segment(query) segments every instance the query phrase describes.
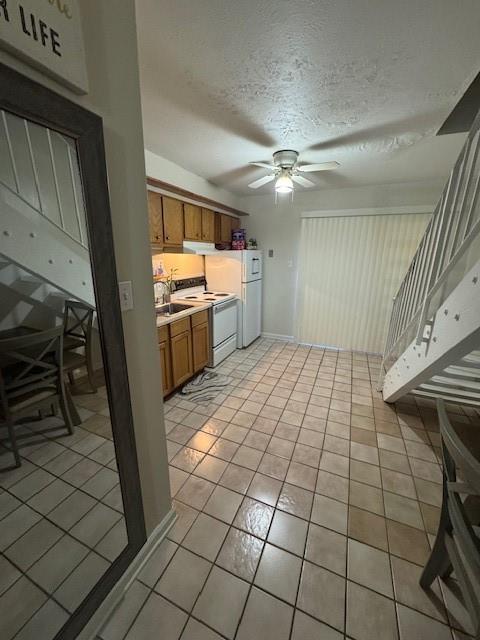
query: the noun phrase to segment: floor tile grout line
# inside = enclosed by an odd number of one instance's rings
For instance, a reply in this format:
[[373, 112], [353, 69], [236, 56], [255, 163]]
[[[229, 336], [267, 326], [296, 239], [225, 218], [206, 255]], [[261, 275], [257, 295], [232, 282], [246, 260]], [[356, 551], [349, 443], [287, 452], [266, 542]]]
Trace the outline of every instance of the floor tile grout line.
[[90, 547], [85, 542], [77, 538], [69, 532], [84, 518], [97, 506], [100, 504], [108, 508], [119, 516], [117, 520], [112, 527], [116, 525], [124, 516], [123, 514], [105, 504], [99, 499], [95, 498], [89, 494], [83, 492], [95, 501], [95, 504], [86, 511], [78, 520], [74, 522], [68, 530], [58, 524], [49, 517], [52, 512], [68, 500], [75, 492], [75, 490], [62, 500], [50, 511], [46, 514], [44, 514], [28, 504], [28, 503], [21, 501], [21, 505], [17, 507], [3, 519], [7, 518], [12, 514], [23, 506], [27, 507], [42, 517], [40, 520], [36, 522], [30, 527], [22, 533], [22, 535], [2, 550], [6, 551], [17, 542], [32, 529], [43, 520], [46, 520], [62, 531], [66, 534], [74, 538], [79, 542], [93, 551], [94, 547]]
[[[307, 530], [305, 538], [304, 546], [303, 551], [301, 569], [299, 579], [296, 592], [295, 603], [292, 616], [291, 626], [289, 634], [289, 640], [293, 639], [292, 638], [298, 602], [300, 590], [300, 586], [302, 581], [304, 568], [306, 559], [306, 551], [312, 522], [311, 518], [313, 510], [315, 492], [310, 506]], [[323, 454], [323, 449], [320, 455], [319, 465]], [[318, 481], [318, 469], [317, 472], [317, 477], [316, 484]], [[323, 356], [322, 359], [323, 362]]]
[[[289, 463], [289, 465], [292, 461], [293, 452], [292, 451], [292, 456], [290, 456]], [[333, 392], [332, 390], [332, 394], [330, 397], [330, 403], [332, 400], [333, 396]], [[290, 398], [293, 392], [293, 391], [291, 391], [289, 392], [289, 396]], [[282, 487], [286, 484], [284, 479], [282, 483]], [[271, 435], [270, 433], [270, 438], [269, 443], [274, 433], [274, 431]], [[260, 473], [256, 470], [253, 470], [253, 473]], [[242, 501], [245, 497], [245, 494], [242, 494]], [[226, 461], [227, 463], [227, 465], [231, 463], [231, 461]], [[244, 403], [247, 400], [248, 396], [244, 399]], [[348, 500], [347, 506], [348, 504], [348, 508], [350, 507], [349, 502]], [[297, 381], [300, 377], [300, 376], [299, 374], [297, 377]], [[316, 491], [311, 492], [315, 495]], [[273, 517], [270, 525], [270, 527], [273, 521]], [[318, 466], [317, 468], [317, 476], [318, 474]], [[189, 477], [193, 474], [191, 473], [190, 472]], [[233, 526], [231, 525], [233, 524], [229, 524], [229, 527]], [[190, 413], [191, 413], [195, 410], [191, 410]], [[203, 509], [199, 512], [203, 512]], [[265, 546], [266, 542], [266, 540], [264, 543]], [[311, 397], [312, 393], [311, 395], [310, 393], [310, 399]], [[278, 419], [277, 421], [277, 426], [278, 424]], [[186, 445], [181, 445], [182, 447]], [[350, 412], [351, 414], [352, 416], [352, 412]], [[298, 441], [298, 437], [297, 435], [297, 439]], [[412, 477], [414, 477], [413, 475], [412, 473]], [[263, 555], [263, 551], [262, 549], [262, 553]], [[249, 431], [251, 428], [250, 426]], [[322, 450], [320, 451], [323, 451], [323, 447]], [[196, 517], [198, 517], [198, 514], [197, 515]], [[337, 360], [338, 362], [338, 357]], [[265, 406], [266, 402], [264, 405]], [[277, 508], [276, 506], [275, 509]], [[258, 570], [258, 565], [257, 568]], [[270, 395], [272, 395], [271, 393]], [[300, 428], [302, 428], [301, 426]], [[321, 455], [323, 455], [322, 453]], [[313, 468], [315, 468], [314, 466]], [[268, 475], [267, 477], [269, 477]], [[296, 486], [295, 484], [294, 486]], [[267, 370], [268, 372], [268, 369]], [[255, 387], [254, 388], [255, 390]], [[198, 432], [198, 429], [197, 430]], [[258, 470], [258, 467], [257, 468]], [[251, 481], [250, 482], [251, 484]], [[248, 492], [248, 489], [247, 490]], [[313, 505], [313, 502], [312, 503]], [[192, 524], [193, 526], [193, 523]], [[310, 524], [309, 525], [310, 527]]]
[[[95, 547], [91, 546], [60, 527], [51, 521], [48, 521], [53, 524], [62, 532], [62, 536], [39, 556], [27, 569], [24, 569], [8, 556], [4, 553], [13, 546], [25, 535], [32, 531], [34, 527], [43, 520], [40, 520], [35, 523], [10, 545], [2, 551], [0, 553], [10, 563], [24, 576], [52, 599], [59, 604], [66, 610], [64, 606], [55, 598], [54, 594], [62, 585], [74, 572], [92, 551], [97, 554], [108, 563], [112, 564], [113, 561], [96, 551], [96, 547], [103, 539], [118, 523], [120, 519], [111, 526]], [[40, 583], [37, 583], [29, 573], [33, 566], [45, 556], [66, 536], [71, 538], [88, 550], [86, 554], [72, 569], [62, 580], [57, 586], [53, 593], [48, 592]], [[83, 517], [92, 511], [93, 507]]]
[[[241, 464], [233, 462], [233, 458], [229, 461], [221, 459], [228, 464], [233, 464], [247, 470], [252, 471], [255, 475], [257, 474], [264, 475], [268, 478], [273, 478], [265, 474], [258, 470], [261, 465], [261, 461], [255, 470], [250, 467], [246, 467]], [[207, 477], [196, 475], [195, 472], [196, 467], [190, 472], [185, 471], [185, 470], [178, 467], [175, 467], [188, 474], [189, 478], [192, 474], [197, 478], [203, 479], [216, 485], [225, 486], [220, 484], [221, 478], [222, 480], [223, 474], [216, 482]], [[319, 466], [318, 467], [314, 467], [309, 465], [305, 465], [312, 469], [315, 469], [317, 473], [317, 477], [319, 471], [325, 471], [325, 472], [336, 476], [341, 478], [345, 478], [345, 476], [336, 473], [330, 470], [326, 471]], [[321, 493], [316, 490], [316, 485], [314, 489], [307, 489], [299, 485], [292, 485], [308, 491], [312, 493], [322, 495], [326, 495]], [[403, 497], [402, 494], [384, 490], [383, 487], [379, 489], [382, 491], [382, 503], [383, 501], [383, 495], [385, 492], [393, 495], [397, 495]], [[368, 487], [379, 488], [369, 484], [360, 480], [355, 480], [358, 484], [362, 484], [364, 486]], [[325, 450], [323, 449], [317, 449], [320, 453], [319, 465], [321, 464], [322, 457]], [[365, 507], [356, 507], [365, 510], [376, 515], [380, 515], [375, 511], [371, 511]], [[293, 484], [287, 481], [288, 470], [284, 480], [279, 481], [288, 484]], [[344, 502], [332, 497], [327, 495], [331, 499], [342, 504], [346, 504]], [[186, 482], [187, 482], [188, 478], [187, 478], [178, 490], [179, 491], [175, 494], [175, 498], [178, 494], [178, 493]], [[297, 462], [290, 458], [289, 463], [289, 469], [291, 462]], [[372, 466], [378, 466], [380, 472], [382, 470], [382, 466], [374, 465]], [[393, 520], [402, 524], [407, 524], [395, 519]], [[423, 529], [417, 529], [419, 528], [412, 525], [406, 525], [408, 526], [412, 526], [420, 531]], [[351, 458], [346, 456], [341, 456], [347, 459], [351, 460]], [[385, 512], [380, 516], [386, 518]], [[289, 460], [281, 456], [277, 456], [285, 460]], [[407, 474], [401, 474], [407, 477], [411, 477]], [[351, 478], [348, 478], [350, 484]], [[229, 489], [235, 492], [235, 489]], [[412, 479], [415, 477], [411, 474]], [[212, 447], [215, 446], [213, 442]], [[266, 450], [264, 453], [268, 453]], [[208, 455], [208, 451], [207, 453], [204, 455]], [[269, 455], [275, 455], [274, 453]], [[279, 479], [274, 477], [273, 477], [274, 479]], [[245, 493], [240, 495], [246, 495]], [[298, 463], [301, 464], [306, 464], [304, 463]], [[216, 457], [215, 455], [211, 457]], [[422, 530], [425, 531], [425, 529]], [[316, 447], [311, 447], [314, 448]], [[380, 476], [381, 478], [381, 473]], [[191, 506], [193, 505], [188, 505]], [[302, 516], [297, 516], [300, 517]]]
[[[62, 475], [58, 475], [50, 471], [46, 471], [44, 467], [26, 458], [30, 464], [36, 467], [17, 481], [7, 487], [2, 487], [3, 490], [8, 492], [12, 495], [26, 504], [27, 501], [23, 500], [14, 494], [10, 489], [14, 487], [25, 480], [38, 470], [43, 470], [55, 478], [46, 485], [28, 497], [29, 501], [33, 497], [52, 484], [56, 480], [61, 480], [77, 489], [79, 489], [88, 482], [100, 472], [102, 468], [99, 469], [81, 485], [79, 486], [74, 485], [63, 478]], [[72, 450], [65, 446], [65, 449], [72, 451], [78, 455], [83, 459], [76, 462], [68, 469], [63, 473], [66, 473], [78, 464], [84, 460], [90, 460], [94, 462], [104, 469], [108, 469], [114, 473], [119, 473], [114, 471], [107, 466], [97, 462], [85, 455]], [[48, 464], [62, 455], [64, 455], [63, 451], [46, 463]], [[105, 444], [106, 443], [101, 443], [92, 453]]]
[[[1, 596], [0, 599], [22, 578], [20, 577], [25, 577], [28, 581], [33, 583], [36, 587], [46, 595], [47, 599], [36, 609], [32, 615], [21, 628], [18, 629], [14, 637], [16, 637], [21, 630], [46, 603], [50, 600], [54, 601], [59, 606], [69, 615], [72, 613], [59, 601], [55, 598], [53, 593], [48, 592], [42, 585], [38, 583], [18, 565], [12, 560], [4, 555], [1, 551], [0, 555], [4, 556], [20, 573], [20, 575]], [[83, 560], [83, 558], [79, 564], [75, 566], [65, 579], [70, 576]], [[56, 545], [52, 545], [39, 559], [45, 555], [45, 554]], [[59, 586], [65, 582], [63, 581]]]

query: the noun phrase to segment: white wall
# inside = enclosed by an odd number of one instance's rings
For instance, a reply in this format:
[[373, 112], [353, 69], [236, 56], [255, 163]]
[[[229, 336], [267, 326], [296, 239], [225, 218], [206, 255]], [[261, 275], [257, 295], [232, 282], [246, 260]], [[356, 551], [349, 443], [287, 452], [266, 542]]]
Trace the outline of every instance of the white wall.
[[90, 90], [88, 95], [80, 97], [5, 53], [0, 51], [0, 60], [103, 117], [105, 143], [118, 279], [132, 280], [135, 308], [123, 314], [127, 362], [143, 497], [147, 527], [150, 532], [170, 510], [170, 498], [160, 382], [160, 370], [154, 314], [150, 249], [149, 245], [145, 177], [145, 166], [140, 97], [134, 0], [102, 0], [82, 0], [81, 5]]
[[[247, 223], [247, 237], [255, 237], [265, 253], [264, 282], [263, 332], [292, 337], [294, 333], [295, 299], [296, 290], [300, 228], [300, 216], [302, 212], [339, 209], [359, 209], [409, 205], [432, 205], [432, 211], [443, 189], [444, 180], [427, 183], [390, 184], [343, 189], [297, 192], [292, 203], [288, 196], [281, 197], [275, 205], [273, 191], [267, 195], [243, 197], [240, 201], [239, 206], [250, 213]], [[268, 249], [273, 249], [275, 255], [271, 258], [266, 257]]]
[[[147, 176], [154, 178], [229, 206], [234, 208], [238, 207], [239, 197], [223, 189], [212, 184], [205, 179], [150, 151], [145, 148], [145, 159]], [[146, 143], [148, 146], [148, 139]]]

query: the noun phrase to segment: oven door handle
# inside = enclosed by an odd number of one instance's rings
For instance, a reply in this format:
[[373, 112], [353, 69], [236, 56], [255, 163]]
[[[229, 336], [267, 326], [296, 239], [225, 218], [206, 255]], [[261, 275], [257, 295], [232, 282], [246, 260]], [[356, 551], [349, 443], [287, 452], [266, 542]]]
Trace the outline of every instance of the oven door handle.
[[234, 299], [214, 306], [213, 309], [214, 314], [216, 314], [229, 308], [237, 305], [237, 299]]

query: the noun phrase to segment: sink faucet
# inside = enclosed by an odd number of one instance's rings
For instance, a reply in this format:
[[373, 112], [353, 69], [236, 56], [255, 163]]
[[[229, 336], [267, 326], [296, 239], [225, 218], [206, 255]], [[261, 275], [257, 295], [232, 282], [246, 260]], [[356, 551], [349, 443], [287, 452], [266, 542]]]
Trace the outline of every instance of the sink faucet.
[[[170, 302], [170, 293], [169, 288], [166, 282], [162, 281], [159, 281], [154, 284], [155, 304], [161, 303], [164, 304]], [[160, 291], [156, 288], [161, 284]]]

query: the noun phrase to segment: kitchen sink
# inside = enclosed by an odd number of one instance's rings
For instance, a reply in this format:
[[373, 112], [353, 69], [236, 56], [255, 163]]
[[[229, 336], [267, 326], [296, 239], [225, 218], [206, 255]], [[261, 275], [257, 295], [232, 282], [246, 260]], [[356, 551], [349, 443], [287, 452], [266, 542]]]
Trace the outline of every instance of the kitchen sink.
[[170, 316], [181, 312], [196, 306], [194, 305], [178, 303], [168, 303], [160, 306], [156, 307], [156, 314], [162, 316]]

